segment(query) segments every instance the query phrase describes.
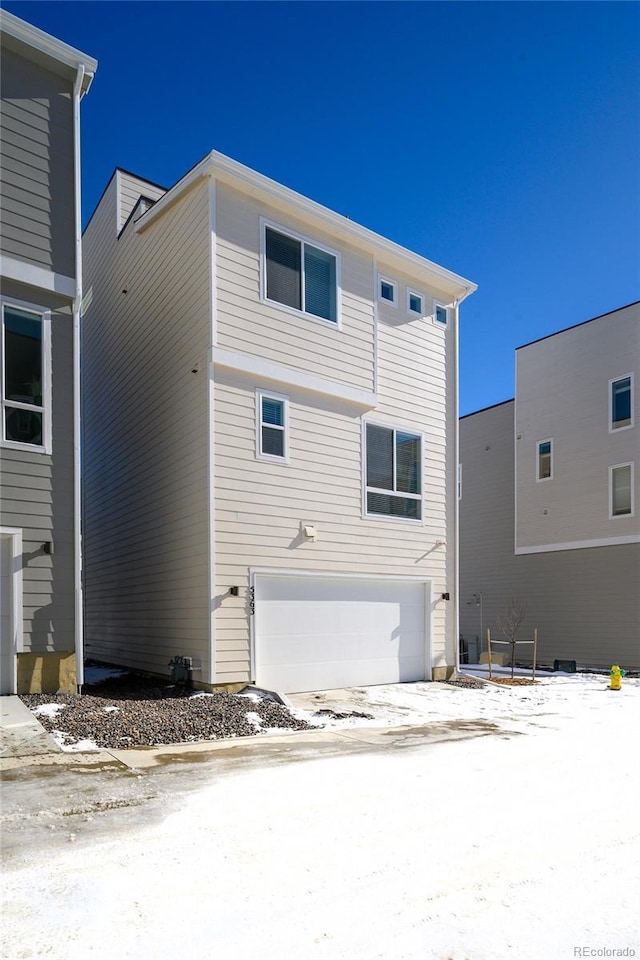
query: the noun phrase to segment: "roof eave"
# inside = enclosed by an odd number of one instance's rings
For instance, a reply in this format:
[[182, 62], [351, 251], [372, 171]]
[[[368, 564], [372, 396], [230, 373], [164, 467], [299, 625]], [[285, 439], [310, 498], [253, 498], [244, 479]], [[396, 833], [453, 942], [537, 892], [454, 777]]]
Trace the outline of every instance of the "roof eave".
[[476, 284], [421, 256], [271, 179], [213, 150], [205, 157], [139, 220], [135, 230], [142, 232], [201, 178], [210, 176], [268, 200], [277, 205], [285, 205], [311, 217], [318, 223], [339, 234], [358, 246], [364, 246], [375, 251], [376, 256], [396, 262], [403, 271], [412, 268], [422, 273], [428, 273], [434, 283], [454, 295], [459, 302], [477, 289]]
[[80, 65], [84, 65], [85, 73], [81, 94], [87, 93], [98, 65], [97, 60], [78, 50], [17, 17], [5, 10], [0, 10], [0, 29], [6, 34], [60, 63], [77, 70]]

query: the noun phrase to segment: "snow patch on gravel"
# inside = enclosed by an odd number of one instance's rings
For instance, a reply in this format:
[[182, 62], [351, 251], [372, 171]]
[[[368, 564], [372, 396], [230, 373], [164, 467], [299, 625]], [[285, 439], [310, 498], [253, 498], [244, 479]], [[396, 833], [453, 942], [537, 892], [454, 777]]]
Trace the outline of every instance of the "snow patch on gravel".
[[66, 705], [55, 703], [51, 703], [47, 704], [42, 704], [32, 711], [36, 715], [49, 717], [53, 719], [57, 716], [60, 711], [64, 710]]

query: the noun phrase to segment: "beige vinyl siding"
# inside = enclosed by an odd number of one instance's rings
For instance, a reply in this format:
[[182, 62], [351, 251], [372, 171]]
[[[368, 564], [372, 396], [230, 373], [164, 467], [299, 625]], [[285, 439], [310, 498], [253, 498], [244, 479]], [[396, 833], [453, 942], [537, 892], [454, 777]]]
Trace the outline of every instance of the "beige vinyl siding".
[[[92, 288], [92, 302], [83, 321], [86, 648], [89, 656], [168, 674], [168, 661], [175, 655], [191, 655], [199, 668], [193, 678], [207, 682], [209, 674], [209, 597], [208, 484], [208, 385], [206, 360], [209, 343], [209, 216], [207, 187], [201, 185], [143, 234], [137, 234], [131, 222], [116, 240], [117, 186], [149, 195], [148, 185], [121, 172], [112, 180], [85, 234], [85, 289]], [[190, 373], [199, 360], [201, 373]]]
[[[289, 397], [290, 463], [280, 464], [256, 460], [256, 387], [272, 387], [231, 371], [216, 370], [215, 401], [216, 418], [215, 473], [216, 614], [217, 682], [248, 680], [250, 664], [248, 570], [255, 567], [368, 575], [421, 576], [433, 578], [433, 603], [430, 611], [434, 667], [454, 663], [453, 630], [453, 604], [440, 600], [441, 592], [454, 590], [444, 548], [434, 548], [435, 540], [446, 540], [452, 512], [445, 508], [447, 470], [445, 434], [445, 340], [442, 332], [419, 320], [381, 317], [379, 328], [380, 404], [366, 419], [423, 433], [424, 483], [424, 523], [363, 517], [362, 415], [357, 408], [279, 384], [278, 392]], [[319, 539], [312, 543], [300, 537], [300, 524], [316, 523]], [[404, 367], [404, 383], [394, 383], [394, 365]], [[228, 596], [229, 586], [241, 586], [238, 598]]]
[[119, 196], [117, 226], [117, 233], [124, 226], [141, 196], [156, 201], [162, 197], [166, 191], [141, 179], [122, 171], [117, 171], [117, 175], [119, 191]]
[[72, 82], [63, 78], [3, 47], [0, 62], [2, 105], [0, 112], [0, 136], [2, 155], [0, 183], [0, 250], [4, 255], [68, 277], [75, 276], [75, 247]]
[[[514, 481], [514, 402], [509, 402], [464, 418], [460, 421], [460, 453], [463, 466], [463, 495], [460, 505], [460, 632], [468, 641], [480, 634], [480, 609], [473, 602], [473, 594], [483, 593], [484, 630], [489, 626], [493, 637], [500, 637], [498, 618], [513, 597], [523, 604], [527, 612], [520, 636], [531, 638], [534, 627], [539, 635], [538, 658], [542, 664], [553, 664], [554, 659], [572, 659], [581, 667], [606, 668], [616, 661], [628, 669], [640, 668], [638, 637], [640, 630], [640, 543], [515, 556], [513, 547], [514, 513], [513, 485]], [[528, 647], [518, 646], [517, 658], [525, 662], [532, 654]], [[505, 644], [495, 648], [506, 652]]]
[[[517, 547], [533, 547], [640, 534], [640, 305], [634, 305], [517, 350], [517, 384], [516, 433], [521, 436], [517, 444]], [[635, 479], [635, 517], [609, 518], [609, 466], [636, 460]], [[635, 374], [635, 427], [609, 433], [609, 380]], [[536, 483], [536, 442], [553, 437], [553, 479]]]
[[216, 185], [217, 283], [217, 345], [223, 348], [239, 351], [357, 388], [372, 390], [374, 373], [373, 259], [344, 246], [340, 246], [341, 329], [332, 323], [313, 320], [301, 314], [280, 309], [277, 304], [260, 302], [260, 272], [261, 216], [279, 226], [284, 230], [288, 228], [323, 246], [336, 250], [335, 238], [295, 218], [268, 208], [222, 184]]
[[[75, 646], [74, 580], [73, 449], [73, 336], [72, 319], [69, 313], [52, 312], [51, 332], [52, 398], [52, 454], [0, 447], [0, 526], [22, 529], [23, 540], [23, 652], [46, 653], [72, 651]], [[2, 290], [12, 298], [34, 300], [34, 290], [7, 283]], [[43, 293], [38, 300], [43, 307], [51, 307], [55, 303]], [[54, 541], [54, 554], [44, 554], [43, 543], [47, 541]]]

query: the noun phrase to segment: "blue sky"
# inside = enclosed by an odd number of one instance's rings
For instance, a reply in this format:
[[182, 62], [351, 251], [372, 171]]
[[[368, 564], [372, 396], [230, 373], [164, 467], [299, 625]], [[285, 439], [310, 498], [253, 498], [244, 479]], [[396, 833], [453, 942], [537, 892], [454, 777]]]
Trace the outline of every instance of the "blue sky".
[[514, 347], [640, 298], [640, 5], [629, 2], [415, 3], [391, 2], [235, 2], [4, 2], [3, 7], [100, 60], [95, 82], [83, 105], [83, 214], [86, 221], [116, 165], [169, 186], [209, 150], [216, 149], [478, 283], [480, 289], [461, 308], [460, 413], [464, 414], [513, 396]]

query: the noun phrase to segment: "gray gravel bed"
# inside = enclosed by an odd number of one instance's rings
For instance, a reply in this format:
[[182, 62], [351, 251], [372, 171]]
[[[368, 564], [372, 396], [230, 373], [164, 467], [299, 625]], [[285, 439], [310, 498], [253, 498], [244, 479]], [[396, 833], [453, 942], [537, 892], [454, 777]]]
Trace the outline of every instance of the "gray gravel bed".
[[221, 692], [208, 695], [194, 695], [166, 686], [154, 678], [138, 678], [128, 675], [90, 687], [81, 695], [57, 694], [38, 694], [24, 695], [20, 698], [33, 712], [41, 705], [54, 703], [64, 707], [53, 717], [37, 713], [37, 718], [49, 732], [60, 731], [66, 734], [65, 743], [70, 744], [82, 740], [92, 740], [98, 747], [117, 749], [130, 747], [212, 740], [229, 737], [248, 737], [257, 735], [266, 727], [298, 730], [311, 729], [309, 724], [293, 716], [286, 707], [268, 700], [256, 701], [240, 695]]

